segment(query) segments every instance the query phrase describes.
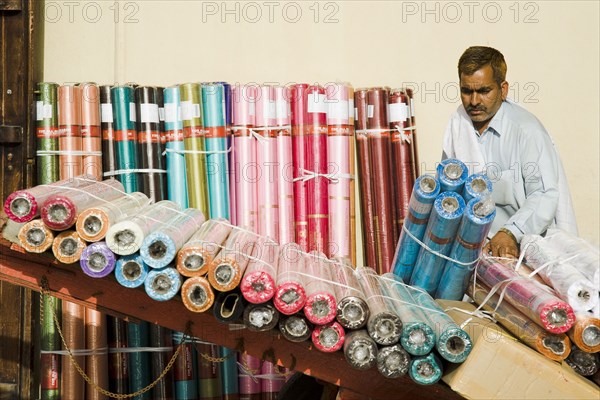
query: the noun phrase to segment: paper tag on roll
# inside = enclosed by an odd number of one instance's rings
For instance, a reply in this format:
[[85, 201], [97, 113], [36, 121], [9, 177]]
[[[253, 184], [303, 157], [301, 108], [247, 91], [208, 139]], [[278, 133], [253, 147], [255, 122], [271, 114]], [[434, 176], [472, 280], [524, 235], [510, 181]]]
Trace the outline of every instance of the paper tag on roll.
[[37, 101], [36, 104], [36, 120], [38, 121], [42, 121], [43, 119], [43, 102], [41, 101]]
[[165, 121], [165, 111], [164, 107], [160, 107], [158, 110], [159, 114], [159, 121]]
[[402, 103], [389, 103], [388, 106], [388, 117], [390, 122], [405, 122], [408, 118], [408, 108], [406, 104]]
[[178, 112], [178, 108], [176, 103], [166, 103], [165, 106], [164, 110], [164, 114], [165, 122], [172, 123], [178, 122], [179, 115], [180, 109]]
[[129, 103], [130, 117], [130, 122], [136, 122], [137, 118], [136, 117], [136, 110], [135, 103]]
[[182, 101], [180, 104], [181, 108], [181, 112], [182, 120], [190, 120], [193, 118], [194, 110], [193, 104], [189, 101]]
[[348, 102], [348, 115], [349, 117], [353, 115], [354, 115], [354, 118], [357, 119], [356, 113], [357, 115], [357, 111], [354, 107], [354, 99], [350, 98]]
[[290, 113], [290, 107], [288, 102], [282, 99], [280, 99], [275, 101], [276, 115], [279, 118], [285, 118], [289, 117]]
[[328, 109], [326, 101], [326, 94], [309, 93], [307, 97], [307, 108], [309, 113], [327, 113], [327, 109]]
[[140, 121], [143, 123], [159, 123], [159, 108], [157, 104], [146, 103], [140, 105]]
[[374, 105], [368, 105], [367, 108], [367, 118], [373, 118], [374, 114]]
[[331, 100], [328, 104], [328, 109], [327, 113], [328, 119], [345, 120], [349, 119], [349, 110], [348, 101], [342, 100]]
[[106, 103], [102, 103], [101, 106], [101, 122], [104, 123], [113, 123], [113, 113], [112, 104]]

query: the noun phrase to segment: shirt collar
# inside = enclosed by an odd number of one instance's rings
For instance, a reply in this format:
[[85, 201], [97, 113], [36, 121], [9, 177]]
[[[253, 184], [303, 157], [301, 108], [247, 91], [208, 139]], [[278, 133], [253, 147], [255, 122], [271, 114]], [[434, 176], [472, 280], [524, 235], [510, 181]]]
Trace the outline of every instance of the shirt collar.
[[503, 131], [505, 131], [503, 122], [504, 118], [503, 118], [505, 111], [506, 105], [506, 101], [503, 101], [500, 107], [496, 113], [492, 118], [486, 130], [490, 130], [495, 133], [499, 136], [501, 136]]

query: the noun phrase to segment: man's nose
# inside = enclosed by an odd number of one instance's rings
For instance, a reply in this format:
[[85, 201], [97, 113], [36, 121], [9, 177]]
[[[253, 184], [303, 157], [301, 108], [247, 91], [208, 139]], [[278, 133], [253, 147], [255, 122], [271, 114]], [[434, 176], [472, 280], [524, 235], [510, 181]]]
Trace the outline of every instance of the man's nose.
[[474, 92], [471, 93], [470, 98], [470, 105], [475, 106], [479, 105], [480, 103], [480, 97], [478, 93], [474, 91]]

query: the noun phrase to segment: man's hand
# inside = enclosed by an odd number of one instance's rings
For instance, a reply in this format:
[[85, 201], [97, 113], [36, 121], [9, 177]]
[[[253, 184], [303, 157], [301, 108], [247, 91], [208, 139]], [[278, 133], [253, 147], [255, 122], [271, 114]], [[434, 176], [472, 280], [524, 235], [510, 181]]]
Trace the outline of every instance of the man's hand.
[[506, 232], [500, 229], [488, 243], [484, 246], [483, 251], [486, 254], [490, 254], [494, 257], [509, 257], [518, 258], [519, 254], [519, 249], [518, 244], [515, 239], [513, 235]]

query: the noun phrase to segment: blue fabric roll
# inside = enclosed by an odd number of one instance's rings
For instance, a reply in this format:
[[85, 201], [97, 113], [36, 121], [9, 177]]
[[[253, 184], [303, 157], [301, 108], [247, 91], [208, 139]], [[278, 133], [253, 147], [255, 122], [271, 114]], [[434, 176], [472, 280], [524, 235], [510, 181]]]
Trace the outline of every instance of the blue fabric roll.
[[404, 227], [401, 233], [392, 265], [394, 274], [401, 278], [404, 282], [408, 283], [412, 274], [415, 263], [420, 250], [420, 245], [413, 240], [404, 230], [408, 230], [413, 236], [420, 240], [423, 238], [434, 201], [440, 192], [440, 184], [432, 175], [422, 175], [415, 182], [409, 205], [409, 211], [404, 223]]
[[188, 196], [186, 176], [186, 167], [184, 154], [176, 152], [185, 150], [183, 139], [183, 121], [181, 120], [179, 87], [175, 86], [164, 89], [165, 114], [168, 109], [173, 111], [168, 113], [174, 118], [165, 119], [165, 129], [167, 137], [166, 147], [167, 151], [166, 159], [168, 187], [168, 199], [178, 203], [182, 209], [188, 208]]
[[[154, 231], [145, 238], [140, 249], [140, 254], [145, 263], [152, 268], [164, 268], [174, 259], [177, 251], [175, 241], [168, 235], [160, 231]], [[160, 246], [161, 250], [161, 255], [154, 255], [153, 246]]]
[[[423, 240], [423, 243], [432, 250], [447, 256], [451, 250], [460, 223], [466, 207], [462, 196], [454, 192], [444, 192], [439, 195], [435, 201]], [[435, 293], [441, 277], [446, 260], [432, 253], [425, 248], [421, 248], [419, 253], [417, 262], [410, 280], [410, 285], [419, 287], [425, 290], [431, 295]]]
[[465, 183], [462, 195], [467, 204], [471, 199], [476, 198], [480, 198], [485, 197], [491, 195], [492, 191], [492, 183], [488, 177], [484, 174], [479, 173], [477, 174], [473, 174], [468, 177]]
[[[180, 400], [193, 400], [198, 398], [198, 383], [196, 377], [198, 371], [196, 351], [189, 342], [183, 347], [179, 357], [186, 357], [185, 370], [180, 376], [175, 375], [175, 399]], [[183, 341], [183, 332], [173, 332], [172, 337], [174, 348], [178, 347]], [[191, 376], [186, 376], [186, 372]]]
[[[150, 356], [148, 352], [142, 351], [129, 353], [129, 362], [128, 366], [129, 376], [129, 391], [133, 393], [145, 388], [149, 384], [151, 379], [150, 368]], [[139, 323], [128, 322], [128, 348], [149, 347], [149, 323], [143, 321]], [[150, 392], [146, 392], [134, 397], [135, 400], [151, 399]]]
[[[468, 203], [460, 225], [458, 231], [457, 238], [450, 253], [450, 258], [465, 263], [469, 263], [475, 261], [479, 257], [482, 246], [489, 231], [496, 214], [494, 203], [490, 200], [486, 201], [478, 198], [474, 198]], [[454, 262], [446, 261], [444, 269], [435, 297], [437, 298], [453, 300], [461, 300], [466, 290], [473, 273], [476, 263], [468, 266], [461, 265]]]
[[463, 192], [463, 188], [468, 176], [468, 169], [464, 163], [457, 159], [445, 159], [437, 167], [437, 174], [436, 178], [439, 180], [441, 187], [441, 192], [450, 191], [456, 192], [460, 194]]
[[135, 252], [134, 254], [120, 257], [117, 261], [115, 269], [115, 276], [118, 282], [123, 286], [129, 288], [135, 288], [143, 285], [150, 269], [144, 262], [140, 254]]
[[422, 357], [416, 357], [411, 360], [409, 368], [409, 375], [414, 382], [424, 385], [430, 385], [436, 383], [441, 379], [443, 371], [442, 368], [442, 364], [438, 358], [433, 353]]
[[167, 267], [160, 269], [155, 269], [150, 271], [144, 283], [145, 287], [145, 290], [149, 297], [157, 301], [164, 301], [169, 300], [177, 294], [182, 284], [182, 278], [176, 269], [172, 267]]

